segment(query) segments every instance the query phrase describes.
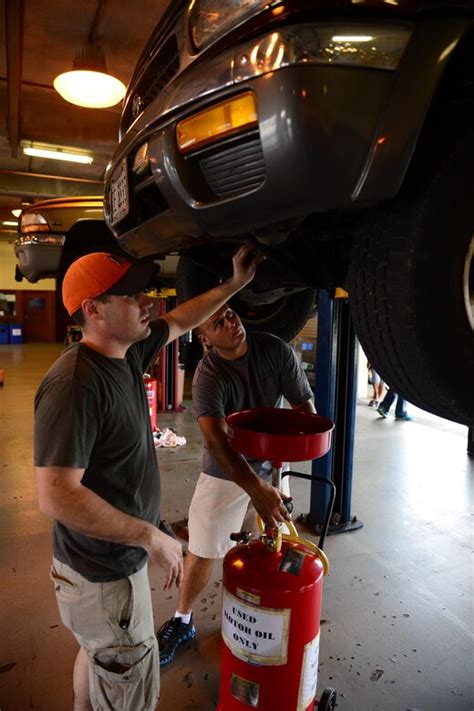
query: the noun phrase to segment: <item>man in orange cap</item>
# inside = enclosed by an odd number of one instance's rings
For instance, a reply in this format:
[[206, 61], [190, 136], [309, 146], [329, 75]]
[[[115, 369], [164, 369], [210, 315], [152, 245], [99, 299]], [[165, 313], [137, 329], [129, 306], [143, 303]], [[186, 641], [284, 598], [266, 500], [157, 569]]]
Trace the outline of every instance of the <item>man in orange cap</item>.
[[249, 246], [242, 246], [233, 258], [233, 275], [219, 286], [182, 304], [157, 320], [152, 322], [152, 300], [143, 293], [150, 281], [154, 265], [133, 262], [103, 252], [82, 256], [69, 267], [63, 282], [63, 302], [68, 312], [82, 326], [83, 340], [70, 345], [48, 371], [35, 397], [35, 463], [40, 511], [54, 519], [53, 540], [54, 555], [51, 575], [63, 624], [71, 630], [80, 645], [73, 676], [75, 710], [112, 708], [116, 711], [153, 711], [159, 700], [159, 658], [147, 572], [147, 560], [159, 565], [165, 573], [165, 589], [180, 584], [183, 570], [181, 545], [160, 530], [160, 485], [143, 376], [161, 348], [207, 319], [231, 297], [254, 277], [257, 259]]

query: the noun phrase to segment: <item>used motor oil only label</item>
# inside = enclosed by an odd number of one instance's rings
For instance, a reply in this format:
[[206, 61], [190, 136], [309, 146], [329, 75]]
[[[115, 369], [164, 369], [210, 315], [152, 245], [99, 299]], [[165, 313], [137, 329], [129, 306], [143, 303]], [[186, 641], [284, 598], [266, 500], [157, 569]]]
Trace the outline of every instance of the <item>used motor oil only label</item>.
[[225, 643], [235, 656], [245, 661], [259, 665], [282, 665], [287, 664], [288, 638], [291, 609], [275, 609], [253, 606], [242, 601], [224, 589], [223, 594], [222, 625], [222, 635]]

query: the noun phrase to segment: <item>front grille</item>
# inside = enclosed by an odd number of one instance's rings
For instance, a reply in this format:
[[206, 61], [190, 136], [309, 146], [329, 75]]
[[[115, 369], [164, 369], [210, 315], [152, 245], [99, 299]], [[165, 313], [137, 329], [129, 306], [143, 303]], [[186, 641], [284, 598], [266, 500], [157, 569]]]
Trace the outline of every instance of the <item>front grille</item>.
[[227, 197], [234, 196], [255, 190], [265, 181], [265, 163], [260, 140], [258, 133], [253, 132], [242, 141], [232, 147], [222, 148], [213, 151], [212, 154], [201, 158], [199, 162], [202, 173], [213, 193], [219, 197]]
[[177, 42], [175, 36], [171, 35], [165, 44], [147, 68], [145, 75], [141, 78], [139, 87], [136, 92], [141, 96], [143, 109], [150, 104], [171, 80], [179, 70], [179, 54]]
[[179, 52], [176, 38], [172, 33], [162, 47], [157, 51], [142, 75], [134, 86], [132, 91], [127, 97], [121, 119], [120, 130], [120, 137], [122, 137], [136, 118], [157, 96], [179, 71]]

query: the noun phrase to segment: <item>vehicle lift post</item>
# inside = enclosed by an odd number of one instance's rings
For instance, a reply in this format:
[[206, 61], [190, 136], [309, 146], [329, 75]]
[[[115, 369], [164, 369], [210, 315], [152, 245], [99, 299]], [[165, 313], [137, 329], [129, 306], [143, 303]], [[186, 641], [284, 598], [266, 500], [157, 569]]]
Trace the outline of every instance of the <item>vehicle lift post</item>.
[[[318, 319], [315, 376], [315, 401], [317, 412], [331, 418], [335, 423], [333, 446], [325, 456], [312, 461], [312, 475], [330, 479], [336, 486], [336, 498], [328, 535], [351, 531], [361, 528], [363, 524], [351, 511], [356, 394], [357, 386], [357, 340], [349, 309], [347, 292], [341, 289], [337, 289], [331, 293], [327, 290], [319, 290]], [[321, 531], [329, 495], [328, 488], [316, 480], [311, 483], [310, 512], [303, 517], [306, 524], [317, 532]]]
[[[179, 339], [175, 339], [162, 350], [159, 359], [158, 373], [157, 378], [160, 385], [157, 407], [158, 411], [164, 412], [169, 411], [179, 412], [184, 410], [179, 393], [178, 370], [179, 372]], [[169, 296], [162, 298], [158, 301], [158, 312], [161, 317], [176, 306], [177, 300], [175, 296]]]

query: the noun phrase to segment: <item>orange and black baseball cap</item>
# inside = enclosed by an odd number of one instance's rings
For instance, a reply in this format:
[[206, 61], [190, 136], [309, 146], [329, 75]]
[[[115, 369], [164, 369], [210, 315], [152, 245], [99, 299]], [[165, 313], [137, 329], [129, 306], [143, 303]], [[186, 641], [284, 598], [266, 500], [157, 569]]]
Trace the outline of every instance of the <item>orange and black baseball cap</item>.
[[133, 262], [119, 256], [103, 252], [96, 252], [82, 256], [71, 264], [64, 277], [62, 288], [62, 297], [64, 305], [70, 316], [79, 310], [84, 299], [94, 299], [103, 294], [118, 295], [133, 295], [142, 292], [149, 286], [154, 269], [154, 263], [145, 263]]

